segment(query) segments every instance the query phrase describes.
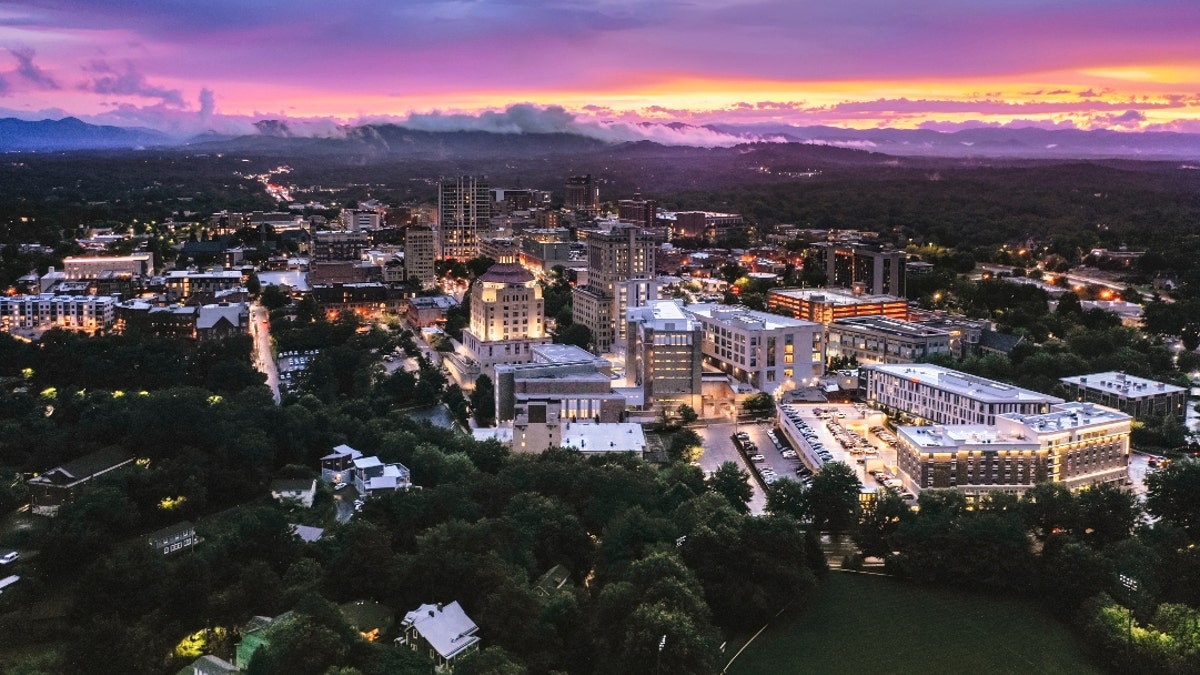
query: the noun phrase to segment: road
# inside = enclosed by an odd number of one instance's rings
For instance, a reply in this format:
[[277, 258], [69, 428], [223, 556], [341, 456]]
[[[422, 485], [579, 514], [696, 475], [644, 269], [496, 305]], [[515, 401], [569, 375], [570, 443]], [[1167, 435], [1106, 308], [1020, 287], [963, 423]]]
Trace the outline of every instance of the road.
[[251, 306], [251, 331], [254, 341], [253, 364], [255, 368], [267, 376], [267, 384], [271, 390], [274, 400], [277, 405], [281, 402], [279, 372], [272, 353], [268, 309], [256, 303]]

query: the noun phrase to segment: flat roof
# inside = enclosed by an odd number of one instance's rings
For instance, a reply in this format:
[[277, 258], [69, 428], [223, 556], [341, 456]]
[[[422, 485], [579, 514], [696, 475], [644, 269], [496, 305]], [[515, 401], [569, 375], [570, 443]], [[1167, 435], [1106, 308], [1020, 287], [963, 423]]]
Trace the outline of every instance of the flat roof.
[[999, 416], [1004, 419], [1019, 422], [1034, 431], [1050, 433], [1067, 430], [1074, 430], [1120, 422], [1128, 422], [1132, 420], [1131, 416], [1118, 410], [1086, 402], [1068, 402], [1054, 405], [1049, 412], [1035, 415], [1023, 415], [1016, 413], [1005, 413]]
[[[646, 306], [627, 309], [627, 319], [650, 324], [657, 330], [691, 331], [696, 328], [695, 319], [686, 311], [678, 301], [672, 300], [652, 300]], [[673, 322], [674, 328], [668, 328], [663, 322]]]
[[1084, 387], [1091, 390], [1103, 391], [1133, 397], [1151, 396], [1160, 394], [1186, 392], [1185, 388], [1149, 379], [1131, 375], [1118, 371], [1108, 371], [1098, 373], [1060, 378], [1062, 382]]
[[542, 344], [530, 347], [535, 357], [541, 359], [537, 362], [550, 364], [584, 362], [594, 362], [603, 359], [575, 345], [550, 343], [552, 344]]
[[900, 337], [949, 337], [950, 333], [940, 329], [914, 322], [904, 321], [877, 315], [872, 316], [850, 317], [833, 320], [830, 324], [830, 329], [837, 327], [861, 328]]
[[1003, 432], [994, 426], [971, 424], [966, 425], [902, 426], [897, 428], [897, 434], [916, 447], [934, 449], [950, 449], [965, 448], [976, 449], [975, 446], [983, 446], [996, 445], [996, 450], [1013, 448], [1025, 450], [1037, 449], [1040, 445], [1035, 439], [1021, 438], [1016, 434]]
[[875, 364], [864, 367], [869, 371], [876, 371], [977, 400], [988, 402], [1029, 402], [1062, 403], [1063, 399], [931, 364]]
[[640, 424], [632, 423], [577, 423], [563, 424], [560, 445], [577, 449], [583, 452], [643, 452], [647, 446], [644, 430]]
[[768, 293], [810, 302], [817, 302], [838, 305], [853, 305], [879, 303], [902, 302], [907, 304], [907, 300], [896, 296], [884, 294], [856, 294], [852, 289], [844, 288], [813, 288], [809, 289], [770, 289]]
[[745, 306], [709, 303], [685, 306], [685, 311], [723, 325], [750, 330], [771, 330], [783, 328], [820, 327], [819, 323], [796, 319], [776, 314], [749, 309]]

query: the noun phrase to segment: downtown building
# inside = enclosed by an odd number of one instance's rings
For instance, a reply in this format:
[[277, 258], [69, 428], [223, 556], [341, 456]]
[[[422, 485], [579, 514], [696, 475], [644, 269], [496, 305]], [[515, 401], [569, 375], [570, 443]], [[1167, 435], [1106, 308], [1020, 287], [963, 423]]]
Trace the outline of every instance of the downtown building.
[[829, 323], [827, 350], [829, 359], [842, 358], [853, 359], [860, 364], [901, 364], [914, 363], [935, 355], [952, 353], [952, 337], [949, 332], [915, 323], [893, 319], [882, 316], [867, 316], [838, 319]]
[[404, 267], [406, 280], [413, 280], [418, 281], [422, 289], [435, 287], [437, 283], [435, 262], [437, 258], [438, 246], [437, 232], [430, 227], [420, 226], [413, 226], [405, 229], [404, 250]]
[[643, 390], [643, 406], [648, 408], [674, 409], [684, 403], [698, 411], [702, 409], [702, 379], [704, 331], [702, 325], [675, 300], [655, 300], [642, 307], [626, 309], [627, 327], [626, 369], [628, 377]]
[[439, 185], [438, 223], [441, 245], [441, 257], [462, 260], [469, 260], [479, 256], [479, 232], [490, 229], [492, 197], [490, 186], [486, 178], [464, 176], [442, 181]]
[[931, 364], [878, 364], [864, 367], [867, 402], [888, 413], [917, 424], [960, 424], [995, 425], [1000, 415], [1011, 413], [1021, 415], [1038, 415], [1050, 412], [1052, 406], [1063, 403], [1062, 399]]
[[927, 489], [955, 489], [966, 494], [969, 500], [994, 492], [1020, 493], [1041, 482], [1060, 483], [1073, 490], [1103, 483], [1126, 484], [1132, 417], [1122, 412], [1087, 402], [1053, 403], [1046, 412], [1037, 414], [1003, 413], [996, 415], [994, 423], [914, 426], [902, 426], [897, 429], [897, 461], [905, 486], [916, 491]]
[[1188, 390], [1184, 388], [1115, 371], [1060, 378], [1067, 391], [1068, 397], [1079, 401], [1087, 401], [1119, 410], [1139, 421], [1172, 416], [1181, 423], [1185, 420]]
[[706, 361], [736, 379], [766, 393], [774, 393], [779, 387], [813, 386], [824, 373], [825, 355], [824, 328], [821, 324], [753, 310], [737, 305], [690, 305], [683, 309], [699, 323], [703, 331], [702, 353]]
[[892, 249], [878, 244], [831, 242], [818, 242], [813, 245], [817, 266], [825, 272], [827, 286], [848, 288], [861, 287], [869, 294], [903, 296], [905, 292], [905, 274], [907, 255], [904, 251]]
[[797, 319], [827, 324], [837, 319], [860, 316], [881, 316], [906, 321], [909, 310], [907, 300], [901, 297], [866, 293], [860, 286], [856, 289], [822, 288], [799, 289], [793, 288], [772, 288], [767, 293], [767, 311], [785, 313]]
[[0, 332], [14, 333], [24, 330], [43, 331], [56, 328], [68, 331], [86, 333], [90, 335], [107, 332], [116, 320], [117, 297], [107, 296], [38, 294], [30, 295], [0, 296]]
[[531, 362], [533, 358], [533, 347], [551, 342], [544, 326], [544, 301], [541, 287], [530, 272], [517, 263], [497, 263], [475, 281], [470, 292], [470, 324], [463, 332], [463, 345], [468, 356], [476, 362], [483, 374], [493, 375], [496, 364]]
[[573, 176], [568, 178], [565, 185], [565, 195], [564, 208], [588, 218], [593, 218], [599, 215], [600, 209], [600, 197], [598, 184], [591, 174], [581, 176]]
[[587, 237], [587, 283], [573, 290], [573, 320], [591, 330], [596, 353], [610, 353], [614, 347], [623, 346], [626, 340], [626, 311], [631, 308], [640, 307], [657, 298], [657, 286], [654, 273], [655, 245], [652, 234], [635, 225], [618, 223], [609, 231], [590, 232]]

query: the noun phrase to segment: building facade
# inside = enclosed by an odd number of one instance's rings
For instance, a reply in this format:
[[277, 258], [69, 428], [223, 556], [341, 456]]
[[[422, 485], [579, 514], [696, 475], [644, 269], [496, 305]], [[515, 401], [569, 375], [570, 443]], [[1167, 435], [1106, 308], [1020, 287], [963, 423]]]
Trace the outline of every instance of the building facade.
[[999, 414], [994, 425], [967, 424], [898, 427], [898, 434], [897, 462], [908, 486], [914, 489], [955, 489], [974, 497], [994, 491], [1020, 493], [1041, 482], [1056, 482], [1075, 489], [1106, 482], [1124, 485], [1127, 479], [1131, 417], [1119, 411], [1088, 403], [1071, 402], [1053, 405], [1048, 412], [1035, 415], [1012, 413]]
[[46, 330], [54, 328], [91, 334], [104, 333], [112, 327], [116, 318], [117, 298], [108, 296], [39, 294], [33, 295], [0, 296], [0, 332], [13, 332], [21, 329]]
[[1063, 403], [1062, 399], [931, 364], [878, 364], [865, 367], [867, 399], [872, 405], [920, 424], [971, 424], [994, 425], [1001, 414], [1039, 415], [1049, 412], [1052, 406]]
[[691, 305], [683, 309], [700, 323], [704, 335], [702, 349], [706, 361], [740, 381], [749, 384], [759, 391], [774, 393], [780, 386], [813, 385], [824, 373], [825, 354], [824, 327], [820, 324], [752, 310], [742, 306], [718, 305]]
[[625, 338], [625, 313], [627, 309], [642, 306], [658, 297], [654, 269], [655, 245], [652, 235], [644, 231], [641, 227], [629, 224], [618, 224], [606, 232], [591, 232], [587, 238], [587, 261], [588, 277], [585, 285], [576, 287], [573, 293], [573, 318], [575, 322], [587, 326], [591, 332], [597, 353], [606, 353]]
[[644, 405], [649, 408], [673, 409], [684, 403], [696, 410], [702, 410], [702, 377], [704, 332], [701, 324], [685, 311], [676, 300], [656, 300], [643, 307], [627, 309], [627, 331], [626, 368], [634, 383], [642, 387]]
[[1119, 410], [1140, 421], [1172, 415], [1182, 423], [1186, 416], [1188, 389], [1115, 371], [1109, 371], [1079, 376], [1060, 378], [1066, 388], [1068, 398], [1080, 401], [1087, 401]]
[[626, 407], [625, 396], [612, 391], [612, 366], [610, 362], [573, 345], [547, 344], [532, 347], [532, 361], [524, 364], [503, 364], [495, 366], [496, 419], [501, 423], [523, 417], [534, 422], [544, 422], [552, 418], [567, 420], [592, 420], [603, 423], [620, 422]]
[[600, 201], [599, 188], [595, 179], [591, 174], [576, 176], [569, 177], [565, 185], [565, 198], [564, 207], [587, 217], [594, 217], [598, 215], [600, 210]]
[[828, 355], [830, 359], [839, 358], [853, 359], [860, 364], [896, 364], [915, 363], [936, 354], [952, 354], [952, 336], [948, 332], [914, 323], [892, 319], [882, 316], [839, 318], [828, 325]]
[[489, 182], [484, 178], [466, 176], [442, 181], [439, 185], [438, 224], [441, 242], [441, 257], [463, 260], [468, 260], [479, 256], [479, 231], [489, 229], [491, 214], [491, 192]]
[[152, 253], [135, 253], [125, 256], [110, 256], [68, 257], [64, 258], [64, 270], [67, 280], [81, 280], [96, 279], [105, 274], [134, 278], [142, 278], [151, 276], [154, 272], [154, 258]]
[[769, 311], [789, 312], [794, 318], [826, 324], [838, 319], [859, 316], [871, 316], [880, 315], [899, 320], [906, 320], [908, 315], [908, 304], [904, 298], [891, 295], [875, 295], [848, 289], [826, 288], [808, 289], [769, 289], [767, 299], [767, 307]]
[[827, 286], [850, 288], [861, 285], [867, 293], [903, 296], [905, 292], [905, 271], [907, 256], [905, 252], [878, 245], [862, 243], [818, 242], [813, 245], [816, 262], [825, 273]]
[[431, 227], [416, 226], [405, 229], [404, 258], [405, 279], [418, 281], [422, 288], [429, 288], [437, 285], [437, 278], [435, 264], [438, 249], [437, 234]]
[[482, 371], [490, 376], [496, 363], [525, 363], [532, 360], [532, 347], [551, 342], [544, 328], [544, 303], [541, 287], [530, 272], [516, 263], [497, 263], [476, 280], [471, 290], [470, 325], [463, 333], [463, 343], [468, 355], [480, 364]]

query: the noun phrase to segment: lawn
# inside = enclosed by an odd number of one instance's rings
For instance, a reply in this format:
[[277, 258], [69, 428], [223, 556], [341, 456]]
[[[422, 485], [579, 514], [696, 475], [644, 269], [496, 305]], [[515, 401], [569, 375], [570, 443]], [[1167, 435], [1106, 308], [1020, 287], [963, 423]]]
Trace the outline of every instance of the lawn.
[[884, 577], [832, 572], [823, 583], [815, 604], [805, 611], [783, 613], [729, 667], [730, 675], [777, 675], [791, 673], [852, 673], [859, 675], [905, 673], [995, 675], [1011, 673], [1031, 674], [1102, 673], [1088, 660], [1084, 647], [1065, 626], [1044, 612], [1032, 601], [999, 598], [951, 590], [934, 589]]

